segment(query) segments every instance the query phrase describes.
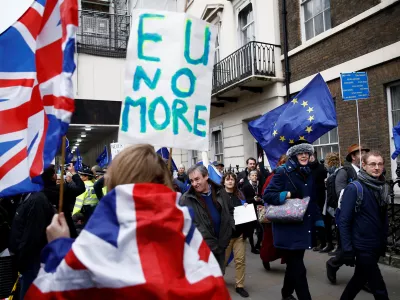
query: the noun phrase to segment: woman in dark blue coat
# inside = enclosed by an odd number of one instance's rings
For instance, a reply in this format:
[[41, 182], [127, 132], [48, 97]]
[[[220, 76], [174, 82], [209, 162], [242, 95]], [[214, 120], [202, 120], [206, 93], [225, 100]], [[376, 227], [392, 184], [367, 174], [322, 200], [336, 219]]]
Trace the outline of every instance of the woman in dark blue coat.
[[287, 266], [282, 291], [283, 299], [295, 299], [292, 295], [295, 290], [299, 300], [306, 300], [311, 299], [306, 276], [306, 269], [304, 263], [304, 254], [306, 249], [311, 249], [313, 245], [313, 229], [317, 226], [323, 226], [323, 221], [316, 202], [315, 186], [309, 165], [309, 157], [313, 154], [314, 150], [312, 145], [303, 141], [295, 144], [287, 151], [288, 161], [276, 170], [276, 174], [272, 179], [265, 192], [263, 198], [266, 203], [273, 205], [281, 205], [290, 199], [310, 197], [310, 202], [302, 223], [273, 223], [273, 230], [274, 246], [283, 250], [283, 254], [286, 260]]

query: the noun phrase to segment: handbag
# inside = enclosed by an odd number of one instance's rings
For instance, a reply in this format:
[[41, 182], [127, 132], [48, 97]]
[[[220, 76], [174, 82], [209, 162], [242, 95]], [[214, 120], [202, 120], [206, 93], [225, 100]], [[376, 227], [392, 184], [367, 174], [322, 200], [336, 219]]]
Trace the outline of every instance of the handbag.
[[266, 210], [266, 217], [270, 222], [283, 223], [289, 223], [302, 222], [310, 201], [310, 196], [302, 199], [287, 199], [284, 204], [280, 205], [269, 205]]
[[258, 205], [260, 206], [257, 207], [258, 213], [258, 218], [259, 222], [263, 224], [267, 223], [271, 223], [271, 222], [266, 216], [266, 212], [267, 210], [265, 206]]

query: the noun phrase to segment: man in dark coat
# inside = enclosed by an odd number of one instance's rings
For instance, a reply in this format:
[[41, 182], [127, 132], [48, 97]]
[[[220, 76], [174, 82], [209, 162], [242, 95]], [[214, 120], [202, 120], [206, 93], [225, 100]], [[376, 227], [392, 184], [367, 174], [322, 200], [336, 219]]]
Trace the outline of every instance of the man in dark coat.
[[256, 170], [257, 163], [255, 158], [251, 157], [246, 160], [246, 165], [247, 165], [246, 169], [238, 173], [237, 176], [238, 185], [239, 189], [241, 189], [245, 183], [249, 181], [249, 175], [251, 171]]
[[362, 168], [359, 173], [357, 181], [350, 183], [344, 191], [338, 225], [340, 229], [344, 264], [352, 266], [355, 266], [355, 273], [343, 292], [341, 299], [343, 300], [354, 299], [367, 282], [371, 291], [376, 299], [389, 299], [385, 284], [378, 265], [379, 257], [385, 255], [385, 251], [387, 242], [388, 226], [387, 208], [389, 192], [389, 188], [382, 173], [384, 169], [384, 160], [381, 154], [376, 151], [371, 151], [363, 156], [362, 161]]
[[[71, 238], [76, 238], [77, 234], [72, 217], [72, 212], [75, 204], [76, 198], [80, 195], [85, 192], [85, 185], [80, 176], [76, 172], [74, 167], [72, 163], [68, 166], [68, 170], [72, 175], [72, 182], [68, 183], [64, 183], [64, 190], [63, 211], [68, 225], [70, 230]], [[42, 175], [44, 186], [43, 192], [51, 203], [58, 209], [59, 204], [60, 186], [56, 184], [56, 180], [54, 168], [54, 165], [52, 165], [44, 171]]]
[[230, 205], [231, 201], [229, 196], [223, 187], [211, 181], [208, 176], [208, 169], [202, 165], [194, 165], [188, 171], [188, 175], [191, 183], [191, 187], [180, 199], [181, 204], [189, 207], [193, 209], [195, 215], [194, 220], [195, 225], [202, 235], [205, 241], [213, 253], [217, 260], [223, 273], [225, 269], [225, 251], [230, 241], [235, 226], [233, 216], [233, 212], [234, 208]]

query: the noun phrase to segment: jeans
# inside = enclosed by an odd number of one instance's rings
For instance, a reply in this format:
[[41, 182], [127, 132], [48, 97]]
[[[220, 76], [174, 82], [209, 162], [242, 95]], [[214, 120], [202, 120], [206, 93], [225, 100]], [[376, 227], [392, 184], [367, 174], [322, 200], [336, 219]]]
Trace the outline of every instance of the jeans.
[[25, 271], [21, 273], [20, 282], [20, 287], [21, 285], [20, 292], [20, 300], [24, 300], [25, 295], [28, 290], [30, 286], [36, 278], [40, 269], [40, 262], [35, 262], [30, 265]]
[[238, 288], [244, 288], [245, 272], [245, 251], [246, 247], [245, 242], [243, 239], [243, 236], [241, 236], [237, 238], [232, 238], [226, 250], [225, 261], [225, 265], [228, 261], [232, 250], [232, 248], [234, 253], [235, 271], [235, 282], [236, 280], [235, 287]]
[[365, 284], [368, 282], [372, 293], [375, 299], [383, 300], [387, 300], [389, 299], [385, 283], [381, 274], [378, 264], [379, 258], [379, 254], [377, 253], [362, 252], [358, 251], [356, 254], [356, 262], [355, 271], [353, 276], [347, 285], [340, 299], [343, 300], [351, 300], [355, 298]]
[[283, 298], [289, 297], [295, 290], [298, 300], [311, 300], [311, 296], [309, 291], [306, 273], [307, 272], [304, 263], [304, 256], [305, 250], [284, 250], [282, 252], [286, 260], [287, 265], [284, 280], [283, 287], [281, 291]]

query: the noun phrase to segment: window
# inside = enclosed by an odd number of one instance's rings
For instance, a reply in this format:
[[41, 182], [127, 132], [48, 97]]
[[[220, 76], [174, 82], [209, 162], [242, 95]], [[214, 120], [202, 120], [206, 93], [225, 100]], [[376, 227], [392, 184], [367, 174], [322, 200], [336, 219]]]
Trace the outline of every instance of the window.
[[222, 134], [221, 130], [217, 130], [219, 131], [214, 131], [212, 134], [213, 145], [214, 155], [215, 160], [219, 162], [223, 162], [223, 147]]
[[251, 41], [255, 41], [255, 33], [254, 22], [253, 7], [251, 3], [248, 5], [243, 9], [239, 12], [239, 25], [242, 45], [244, 45]]
[[217, 29], [217, 34], [215, 47], [214, 64], [218, 63], [220, 60], [220, 37], [221, 27], [221, 23], [219, 20], [217, 24], [216, 23]]
[[303, 22], [304, 22], [303, 27], [305, 40], [308, 40], [331, 28], [330, 5], [330, 0], [302, 0]]
[[193, 165], [197, 164], [198, 160], [198, 151], [196, 150], [192, 150], [192, 165]]
[[317, 153], [318, 160], [324, 159], [327, 153], [332, 152], [339, 152], [338, 137], [338, 129], [336, 128], [329, 132], [320, 137], [320, 138], [313, 143], [314, 147], [314, 148]]
[[[390, 147], [390, 153], [393, 153], [395, 151], [395, 147], [394, 143], [392, 130], [394, 126], [396, 126], [400, 120], [400, 82], [397, 82], [387, 87], [388, 108], [389, 112], [389, 133], [391, 138]], [[399, 157], [395, 160], [391, 160], [391, 174], [393, 179], [397, 178], [396, 171], [397, 166], [397, 162], [400, 161]], [[400, 194], [400, 189], [396, 184], [395, 189], [395, 194]]]

